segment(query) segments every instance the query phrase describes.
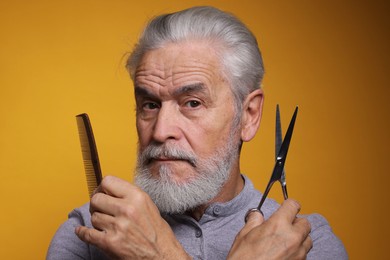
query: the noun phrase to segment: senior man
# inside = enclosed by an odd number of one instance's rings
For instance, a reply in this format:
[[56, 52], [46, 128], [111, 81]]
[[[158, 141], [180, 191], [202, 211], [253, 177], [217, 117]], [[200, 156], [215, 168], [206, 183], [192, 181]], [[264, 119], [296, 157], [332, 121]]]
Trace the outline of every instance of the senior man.
[[48, 252], [48, 259], [139, 259], [303, 259], [346, 259], [347, 255], [341, 242], [332, 232], [326, 220], [320, 215], [297, 216], [300, 208], [298, 202], [288, 199], [281, 206], [268, 198], [263, 207], [264, 216], [257, 212], [250, 213], [247, 223], [244, 219], [247, 210], [257, 206], [262, 193], [255, 190], [250, 180], [240, 172], [239, 158], [243, 142], [249, 141], [255, 136], [260, 123], [263, 101], [263, 92], [260, 86], [263, 75], [263, 63], [256, 39], [250, 31], [235, 17], [212, 7], [195, 7], [177, 13], [158, 16], [149, 22], [128, 60], [127, 67], [134, 83], [136, 103], [136, 121], [139, 140], [139, 152], [134, 185], [112, 176], [105, 177], [89, 203], [71, 212], [68, 219], [59, 229], [53, 239]]

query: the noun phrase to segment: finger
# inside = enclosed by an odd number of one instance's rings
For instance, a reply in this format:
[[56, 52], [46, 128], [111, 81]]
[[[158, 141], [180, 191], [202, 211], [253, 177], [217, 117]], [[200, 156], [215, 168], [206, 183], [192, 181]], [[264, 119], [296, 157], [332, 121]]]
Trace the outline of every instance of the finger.
[[300, 204], [296, 201], [292, 199], [288, 199], [284, 201], [281, 206], [271, 217], [272, 218], [280, 218], [287, 219], [291, 224], [295, 220], [296, 216], [299, 212], [301, 207], [300, 208]]
[[258, 211], [251, 211], [247, 216], [246, 220], [247, 226], [254, 227], [262, 224], [264, 220], [263, 214], [262, 214]]
[[254, 210], [256, 211], [250, 211], [246, 217], [246, 222], [248, 225], [249, 226], [257, 226], [261, 224], [264, 220], [264, 218], [260, 211]]
[[264, 222], [264, 218], [262, 214], [258, 211], [252, 211], [247, 215], [246, 222], [246, 223], [243, 228], [238, 235], [238, 237], [240, 237], [244, 236], [248, 233], [254, 228], [260, 225]]
[[118, 208], [120, 208], [121, 199], [119, 199], [103, 193], [98, 193], [94, 195], [93, 195], [90, 202], [90, 211], [91, 215], [95, 212], [99, 212], [113, 216], [117, 216], [119, 212]]
[[91, 196], [91, 197], [98, 193], [102, 193], [103, 192], [100, 184], [97, 188], [95, 188]]
[[300, 231], [303, 235], [303, 237], [308, 237], [311, 231], [311, 225], [309, 221], [306, 218], [298, 217], [293, 221], [293, 226], [295, 229]]
[[96, 230], [97, 229], [89, 228], [88, 228], [84, 226], [80, 226], [75, 229], [75, 231], [76, 235], [83, 241], [87, 243], [92, 244], [97, 246], [101, 244], [102, 244], [103, 239], [104, 241], [105, 232]]
[[312, 246], [312, 241], [310, 237], [308, 237], [300, 244], [299, 248], [295, 249], [289, 257], [288, 259], [307, 259], [307, 255], [310, 250], [311, 250]]
[[126, 196], [126, 194], [127, 194], [132, 191], [139, 190], [139, 188], [134, 185], [133, 185], [126, 181], [114, 176], [107, 176], [103, 178], [103, 179], [100, 186], [101, 192], [103, 192], [118, 198], [122, 198]]
[[100, 231], [105, 231], [107, 232], [111, 230], [114, 230], [115, 223], [115, 219], [112, 216], [98, 212], [94, 212], [91, 216], [91, 220], [92, 226], [96, 229]]
[[306, 252], [306, 254], [310, 251], [313, 245], [313, 244], [312, 240], [310, 236], [307, 236], [307, 239], [303, 242], [303, 246]]
[[296, 259], [306, 259], [308, 254], [312, 247], [312, 241], [309, 235], [303, 242], [293, 258]]
[[306, 259], [307, 254], [310, 250], [312, 247], [312, 240], [310, 236], [311, 226], [309, 221], [305, 218], [296, 218], [293, 223], [293, 227], [295, 231], [295, 235], [296, 234], [301, 237], [300, 238], [301, 244], [300, 249], [297, 253], [297, 258], [300, 259]]

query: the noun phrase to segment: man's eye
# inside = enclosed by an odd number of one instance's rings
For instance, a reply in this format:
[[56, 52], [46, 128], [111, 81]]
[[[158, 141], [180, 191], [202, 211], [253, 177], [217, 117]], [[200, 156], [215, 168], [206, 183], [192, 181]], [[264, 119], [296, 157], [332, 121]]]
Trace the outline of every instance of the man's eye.
[[143, 109], [152, 110], [160, 108], [158, 107], [160, 106], [156, 103], [152, 102], [148, 102], [143, 104]]
[[185, 103], [186, 106], [191, 108], [195, 108], [201, 105], [201, 102], [200, 102], [196, 100], [191, 100]]

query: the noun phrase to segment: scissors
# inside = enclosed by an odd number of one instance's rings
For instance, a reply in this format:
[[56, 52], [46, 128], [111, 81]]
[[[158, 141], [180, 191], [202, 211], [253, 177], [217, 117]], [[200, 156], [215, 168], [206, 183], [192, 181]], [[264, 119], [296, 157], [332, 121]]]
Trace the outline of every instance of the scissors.
[[276, 112], [276, 124], [275, 147], [275, 156], [276, 162], [270, 179], [265, 190], [265, 191], [257, 208], [249, 209], [245, 217], [245, 222], [249, 214], [254, 211], [257, 211], [264, 215], [261, 208], [268, 194], [271, 189], [273, 184], [277, 181], [281, 183], [284, 199], [287, 199], [288, 197], [286, 182], [284, 167], [292, 135], [295, 123], [298, 110], [297, 106], [295, 110], [291, 120], [283, 142], [282, 141], [282, 135], [280, 117], [279, 105], [277, 105]]

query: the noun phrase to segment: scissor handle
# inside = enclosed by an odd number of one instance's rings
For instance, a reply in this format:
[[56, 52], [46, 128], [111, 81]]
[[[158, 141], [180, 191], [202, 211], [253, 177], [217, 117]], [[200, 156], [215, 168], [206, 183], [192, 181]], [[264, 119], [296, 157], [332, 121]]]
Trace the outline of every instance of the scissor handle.
[[248, 221], [249, 215], [253, 212], [258, 212], [264, 216], [263, 212], [257, 208], [252, 208], [248, 210], [246, 214], [244, 219], [245, 223]]
[[282, 183], [281, 185], [283, 193], [284, 199], [285, 200], [289, 199], [288, 198], [288, 196], [287, 187], [285, 183], [284, 184]]

